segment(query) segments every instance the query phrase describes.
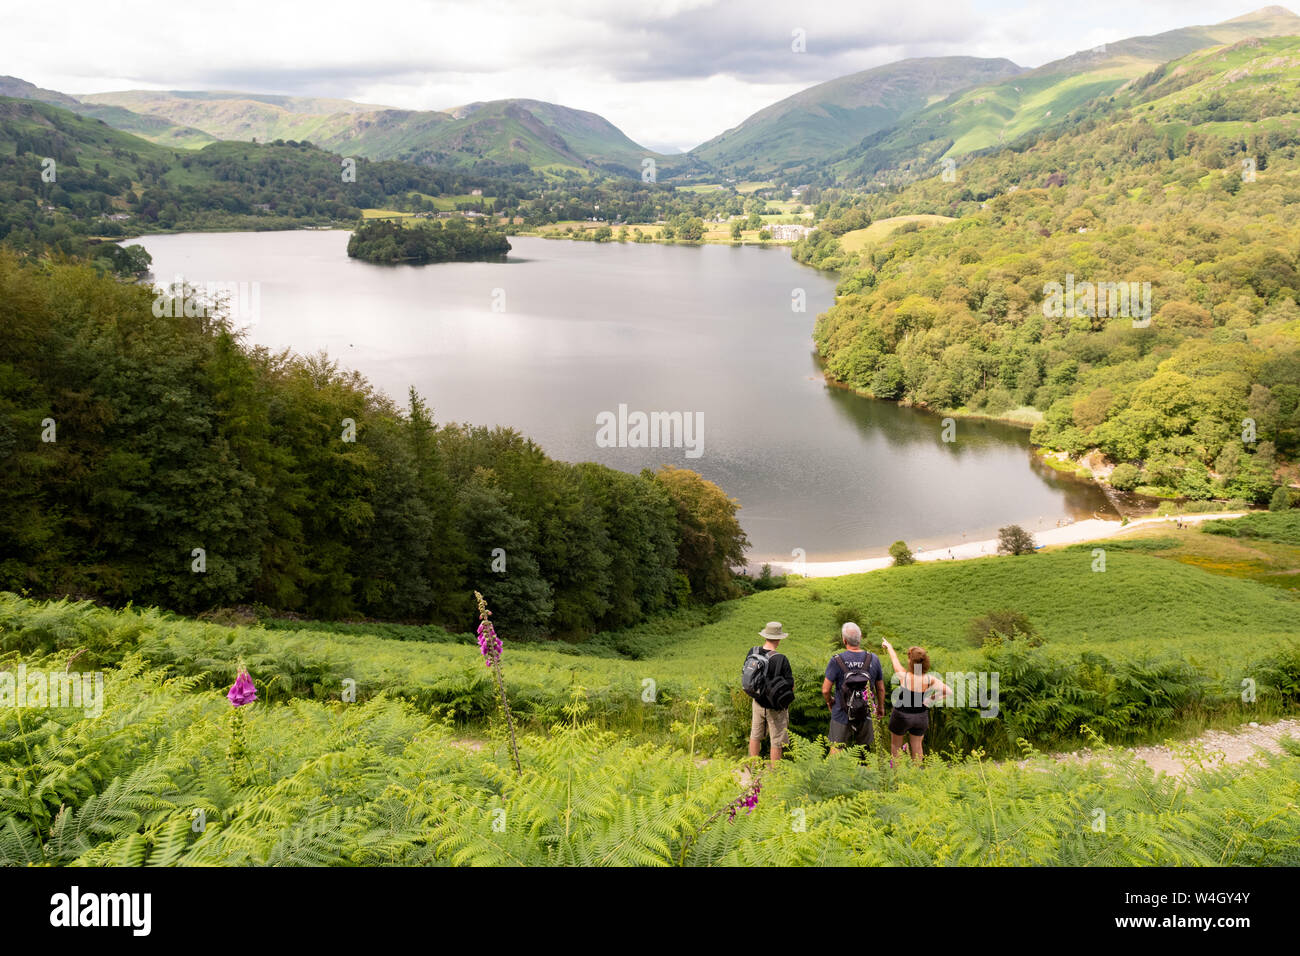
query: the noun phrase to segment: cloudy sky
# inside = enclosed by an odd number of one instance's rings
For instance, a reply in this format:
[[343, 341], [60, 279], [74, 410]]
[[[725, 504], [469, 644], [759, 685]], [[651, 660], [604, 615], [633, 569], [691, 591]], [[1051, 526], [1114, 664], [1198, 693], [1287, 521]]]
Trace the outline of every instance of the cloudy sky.
[[[258, 0], [60, 0], [59, 4], [7, 3], [0, 38], [0, 72], [71, 94], [127, 89], [221, 89], [336, 97], [414, 109], [439, 109], [479, 100], [526, 96], [600, 113], [641, 144], [665, 151], [690, 148], [776, 100], [816, 83], [907, 57], [953, 55], [1006, 57], [1028, 68], [1109, 41], [1237, 17], [1263, 4], [1244, 0], [1094, 0], [1071, 4], [1014, 0], [837, 0], [468, 0], [320, 0], [310, 3]], [[793, 52], [795, 30], [803, 31], [805, 52]]]

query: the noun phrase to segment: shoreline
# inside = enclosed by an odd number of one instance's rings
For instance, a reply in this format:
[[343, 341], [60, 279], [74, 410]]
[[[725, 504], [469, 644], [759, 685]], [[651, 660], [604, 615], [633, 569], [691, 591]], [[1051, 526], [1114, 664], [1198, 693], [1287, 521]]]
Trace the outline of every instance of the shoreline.
[[[1135, 528], [1181, 520], [1186, 523], [1197, 524], [1203, 521], [1243, 517], [1250, 512], [1213, 512], [1134, 519], [1125, 524], [1120, 521], [1091, 518], [1078, 521], [1065, 526], [1031, 533], [1038, 547], [1055, 547], [1081, 543], [1108, 538]], [[886, 555], [820, 562], [803, 562], [779, 561], [759, 562], [769, 564], [774, 574], [797, 574], [811, 579], [865, 573], [893, 566], [893, 559]], [[967, 560], [997, 556], [997, 538], [978, 541], [960, 541], [951, 545], [914, 550], [914, 557], [918, 563], [946, 560]], [[746, 570], [757, 570], [751, 563]]]
[[574, 235], [564, 234], [545, 234], [534, 231], [523, 231], [506, 234], [527, 238], [581, 242], [597, 245], [636, 245], [653, 244], [686, 246], [723, 245], [739, 247], [746, 246], [760, 248], [792, 248], [796, 241], [770, 239], [766, 241], [756, 240], [738, 240], [706, 237], [696, 240], [649, 238], [638, 240], [632, 239], [620, 240], [616, 237], [601, 241], [578, 238]]
[[[938, 409], [922, 403], [906, 402], [901, 400], [880, 398], [837, 379], [826, 369], [820, 352], [816, 352], [816, 359], [827, 387], [844, 391], [859, 397], [873, 401], [884, 402], [911, 409], [934, 417], [941, 420], [946, 417], [962, 420], [990, 422], [1014, 427], [1023, 431], [1030, 431], [1037, 422], [1024, 417], [1007, 414], [995, 415], [983, 412], [951, 409]], [[1038, 452], [1045, 449], [1031, 444], [1030, 449]]]

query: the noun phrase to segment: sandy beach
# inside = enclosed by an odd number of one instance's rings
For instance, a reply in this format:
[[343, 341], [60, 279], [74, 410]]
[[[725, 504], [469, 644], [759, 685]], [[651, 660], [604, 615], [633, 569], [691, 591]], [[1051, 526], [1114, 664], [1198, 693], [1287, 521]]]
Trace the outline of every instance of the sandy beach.
[[[1189, 525], [1206, 520], [1241, 517], [1245, 512], [1197, 514], [1136, 519], [1124, 524], [1118, 520], [1085, 519], [1065, 526], [1043, 530], [1032, 534], [1039, 547], [1066, 545], [1103, 539], [1138, 528], [1161, 524], [1173, 524], [1177, 519]], [[865, 558], [825, 562], [770, 562], [773, 573], [794, 573], [813, 578], [862, 573], [892, 566], [893, 560], [889, 555]], [[963, 541], [955, 544], [913, 551], [918, 562], [971, 559], [997, 555], [997, 538], [977, 541]]]

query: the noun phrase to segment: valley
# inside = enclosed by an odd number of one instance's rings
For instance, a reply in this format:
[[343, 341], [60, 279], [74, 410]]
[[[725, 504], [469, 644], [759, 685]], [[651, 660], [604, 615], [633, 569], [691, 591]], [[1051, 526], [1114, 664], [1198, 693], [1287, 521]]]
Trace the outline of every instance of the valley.
[[[922, 867], [957, 919], [993, 905], [993, 895], [942, 883], [941, 868], [1003, 867], [996, 892], [1053, 930], [1120, 925], [1120, 887], [1149, 911], [1164, 867], [1204, 895], [1202, 868], [1297, 866], [1300, 853], [1300, 18], [1287, 9], [1005, 9], [982, 2], [903, 11], [809, 5], [798, 25], [763, 5], [693, 4], [599, 10], [441, 4], [333, 18], [318, 10], [165, 10], [142, 0], [147, 15], [70, 11], [66, 53], [17, 10], [0, 103], [0, 860], [31, 884], [62, 867], [235, 867], [249, 889], [269, 867], [826, 867]], [[1109, 870], [1068, 894], [1052, 881], [1064, 866]], [[162, 65], [140, 37], [165, 24], [173, 47]]]

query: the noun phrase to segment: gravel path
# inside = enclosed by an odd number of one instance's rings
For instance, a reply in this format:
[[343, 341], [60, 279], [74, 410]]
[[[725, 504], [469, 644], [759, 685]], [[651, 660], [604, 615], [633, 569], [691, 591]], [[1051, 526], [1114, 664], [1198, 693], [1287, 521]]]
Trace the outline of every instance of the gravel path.
[[[1196, 764], [1195, 758], [1185, 751], [1193, 745], [1206, 753], [1204, 762], [1207, 767], [1238, 764], [1250, 761], [1263, 751], [1282, 754], [1283, 750], [1279, 742], [1282, 737], [1291, 736], [1300, 739], [1300, 719], [1284, 719], [1275, 723], [1262, 725], [1253, 722], [1233, 730], [1210, 730], [1195, 739], [1179, 744], [1125, 748], [1158, 772], [1181, 776]], [[1073, 760], [1105, 759], [1105, 755], [1095, 755], [1086, 750], [1072, 753], [1054, 755], [1058, 761]]]

